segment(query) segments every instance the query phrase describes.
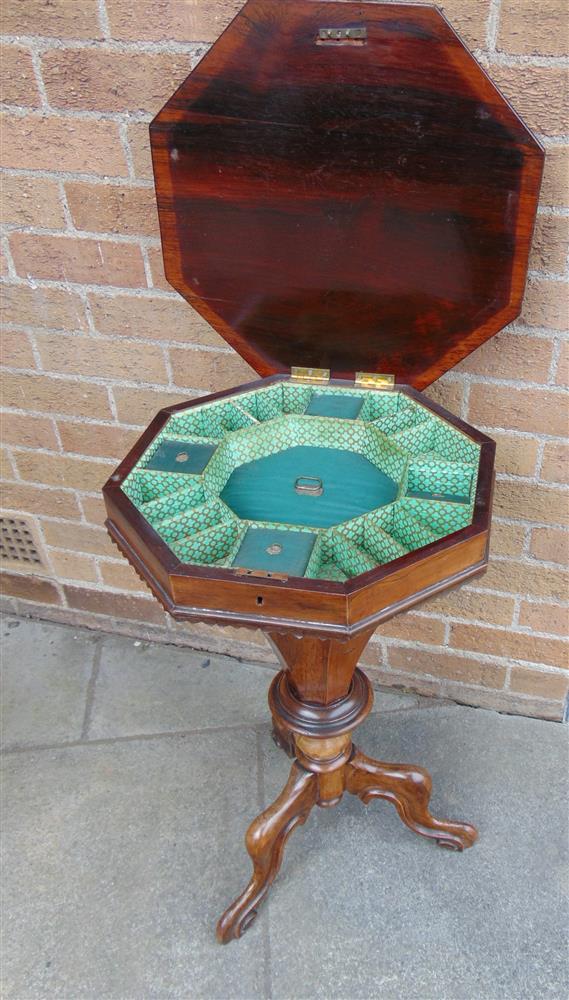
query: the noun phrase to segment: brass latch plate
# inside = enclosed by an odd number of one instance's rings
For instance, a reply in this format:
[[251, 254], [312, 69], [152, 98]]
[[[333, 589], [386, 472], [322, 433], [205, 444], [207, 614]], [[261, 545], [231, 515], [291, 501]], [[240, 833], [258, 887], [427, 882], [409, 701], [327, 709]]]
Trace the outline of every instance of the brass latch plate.
[[291, 367], [291, 376], [292, 380], [321, 384], [327, 384], [330, 380], [330, 369], [325, 369], [302, 367]]
[[357, 372], [355, 379], [355, 385], [361, 388], [381, 389], [383, 390], [393, 388], [395, 383], [395, 376], [391, 374], [385, 374], [362, 372]]

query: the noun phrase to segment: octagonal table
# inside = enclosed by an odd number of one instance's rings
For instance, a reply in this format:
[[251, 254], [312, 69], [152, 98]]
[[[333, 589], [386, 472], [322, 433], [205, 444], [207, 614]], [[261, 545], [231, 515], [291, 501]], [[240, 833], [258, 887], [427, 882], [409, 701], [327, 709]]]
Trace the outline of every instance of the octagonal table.
[[[371, 761], [352, 745], [352, 732], [371, 709], [372, 687], [356, 663], [377, 625], [420, 601], [482, 572], [487, 565], [495, 445], [482, 434], [420, 393], [520, 313], [543, 162], [543, 150], [438, 10], [427, 5], [323, 0], [250, 0], [156, 117], [150, 129], [165, 269], [169, 282], [263, 380], [161, 411], [105, 487], [109, 533], [167, 610], [177, 619], [262, 628], [284, 664], [268, 692], [276, 742], [295, 758], [284, 792], [250, 825], [246, 843], [254, 865], [252, 881], [219, 921], [218, 938], [225, 943], [249, 926], [280, 865], [286, 838], [315, 805], [333, 806], [347, 790], [366, 801], [379, 796], [393, 803], [405, 824], [444, 847], [463, 850], [477, 837], [470, 824], [436, 820], [429, 811], [430, 778], [422, 768]], [[205, 388], [193, 371], [194, 351], [178, 352], [178, 384]], [[216, 336], [202, 326], [189, 331], [210, 352]], [[213, 352], [200, 368], [216, 373], [227, 357]], [[171, 330], [170, 339], [183, 340], [185, 331]]]

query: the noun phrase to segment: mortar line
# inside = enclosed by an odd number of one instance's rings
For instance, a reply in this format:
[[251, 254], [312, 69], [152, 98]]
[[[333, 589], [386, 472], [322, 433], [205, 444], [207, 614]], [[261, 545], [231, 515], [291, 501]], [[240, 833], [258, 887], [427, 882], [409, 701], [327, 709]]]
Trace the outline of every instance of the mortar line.
[[85, 709], [81, 733], [80, 741], [86, 741], [91, 723], [97, 679], [99, 674], [104, 640], [104, 636], [99, 636], [96, 641], [92, 667], [87, 688], [85, 704]]
[[59, 743], [32, 744], [27, 746], [18, 746], [8, 747], [3, 750], [3, 754], [18, 754], [28, 752], [37, 752], [83, 748], [94, 748], [121, 743], [140, 742], [148, 742], [164, 738], [205, 736], [211, 733], [216, 734], [227, 732], [249, 732], [260, 724], [243, 723], [202, 729], [176, 730], [151, 733], [139, 733], [131, 735], [93, 738], [80, 738]]
[[[253, 723], [249, 722], [212, 727], [178, 730], [167, 730], [151, 733], [138, 733], [121, 736], [90, 738], [82, 736], [78, 739], [59, 742], [32, 744], [24, 746], [8, 746], [2, 749], [3, 754], [18, 754], [82, 748], [96, 748], [102, 746], [111, 746], [115, 744], [137, 742], [148, 742], [165, 738], [202, 737], [211, 734], [215, 735], [228, 732], [255, 732], [257, 741], [257, 753], [259, 753], [261, 736], [265, 734], [269, 721]], [[384, 714], [398, 714], [417, 709], [416, 703], [396, 709], [383, 709]], [[261, 773], [261, 778], [257, 780], [260, 811], [264, 809], [264, 781]], [[102, 654], [102, 641], [98, 646]], [[98, 675], [100, 664], [100, 656], [97, 668]], [[96, 681], [92, 671], [91, 680]], [[94, 693], [94, 682], [91, 693]]]

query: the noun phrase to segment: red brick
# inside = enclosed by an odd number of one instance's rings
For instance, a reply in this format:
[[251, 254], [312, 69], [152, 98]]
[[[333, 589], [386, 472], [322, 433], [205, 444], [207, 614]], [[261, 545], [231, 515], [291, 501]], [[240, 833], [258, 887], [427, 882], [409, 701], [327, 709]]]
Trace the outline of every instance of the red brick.
[[530, 596], [542, 597], [555, 601], [566, 601], [569, 587], [569, 574], [564, 570], [518, 562], [511, 560], [502, 559], [491, 561], [487, 571], [477, 584], [477, 588], [500, 591], [507, 594], [519, 594], [523, 596]]
[[482, 384], [476, 384], [471, 387], [468, 421], [476, 426], [506, 428], [564, 437], [567, 425], [565, 394], [545, 389], [522, 389]]
[[53, 170], [113, 176], [127, 176], [128, 170], [117, 123], [110, 122], [53, 116], [43, 117], [35, 115], [17, 116], [4, 115], [0, 120], [1, 166], [20, 169]]
[[489, 0], [444, 0], [439, 5], [444, 12], [454, 28], [458, 31], [466, 43], [473, 47], [484, 47], [486, 40], [486, 26], [489, 14]]
[[547, 382], [553, 351], [553, 343], [549, 340], [503, 332], [488, 341], [461, 362], [455, 370], [501, 378], [526, 379], [535, 382]]
[[2, 222], [20, 226], [32, 226], [40, 228], [63, 229], [66, 224], [58, 184], [55, 180], [25, 176], [3, 174], [0, 194]]
[[226, 343], [182, 298], [148, 297], [137, 297], [126, 295], [118, 295], [111, 298], [91, 293], [89, 299], [96, 328], [102, 334], [173, 341], [226, 348]]
[[569, 497], [566, 491], [544, 486], [538, 486], [513, 480], [499, 480], [496, 484], [494, 499], [494, 509], [497, 514], [507, 517], [544, 522], [563, 526], [569, 520]]
[[[86, 520], [92, 525], [100, 527], [103, 526], [107, 516], [104, 502], [102, 496], [81, 496], [80, 503]], [[118, 549], [113, 545], [115, 555], [118, 555]]]
[[2, 31], [10, 35], [40, 35], [58, 38], [68, 38], [97, 40], [102, 37], [99, 24], [97, 0], [22, 0], [8, 0], [2, 4]]
[[125, 590], [142, 592], [148, 594], [148, 589], [136, 572], [126, 560], [123, 562], [108, 562], [104, 561], [100, 563], [100, 568], [102, 577], [104, 584], [119, 590]]
[[115, 426], [93, 423], [76, 423], [60, 421], [58, 425], [62, 443], [65, 452], [122, 460], [140, 436], [140, 432]]
[[8, 44], [3, 44], [0, 48], [0, 60], [2, 67], [2, 74], [0, 80], [0, 101], [9, 104], [27, 107], [38, 107], [40, 103], [40, 98], [35, 77], [30, 50], [21, 46]]
[[499, 690], [467, 685], [463, 682], [446, 679], [435, 679], [428, 677], [412, 677], [394, 670], [378, 667], [367, 670], [374, 685], [380, 684], [392, 688], [435, 698], [449, 698], [459, 703], [507, 713], [559, 721], [563, 718], [564, 704], [562, 700], [553, 701], [521, 695], [508, 690]]
[[3, 401], [5, 406], [21, 409], [26, 409], [50, 415], [59, 413], [67, 415], [112, 419], [106, 388], [73, 379], [53, 379], [46, 375], [13, 374], [6, 372], [3, 376]]
[[123, 423], [141, 427], [146, 427], [159, 410], [167, 406], [178, 404], [188, 400], [188, 393], [162, 390], [114, 387], [113, 392], [116, 405], [118, 419]]
[[150, 265], [152, 281], [153, 286], [162, 290], [172, 292], [173, 288], [167, 280], [164, 272], [163, 257], [161, 248], [148, 248], [147, 253]]
[[180, 0], [168, 0], [168, 2], [156, 2], [156, 0], [107, 0], [107, 9], [113, 38], [127, 40], [156, 41], [174, 40], [182, 42], [201, 41], [214, 41], [244, 4], [242, 0]]
[[569, 197], [568, 182], [569, 160], [569, 147], [561, 144], [547, 147], [540, 198], [541, 205], [558, 206], [568, 205]]
[[21, 575], [3, 572], [0, 575], [0, 592], [14, 597], [36, 602], [42, 604], [61, 604], [61, 598], [55, 585], [48, 580], [30, 575], [25, 574]]
[[511, 672], [510, 685], [511, 690], [525, 694], [541, 697], [545, 699], [565, 699], [569, 687], [569, 677], [561, 673], [550, 673], [534, 671], [524, 668], [514, 667]]
[[532, 248], [529, 267], [534, 270], [547, 271], [559, 274], [565, 271], [567, 256], [569, 249], [569, 219], [565, 217], [539, 214], [536, 219]]
[[528, 126], [540, 133], [555, 136], [569, 132], [568, 74], [565, 68], [526, 65], [502, 66], [492, 64], [490, 74], [493, 81], [513, 104]]
[[560, 56], [567, 54], [569, 50], [567, 35], [565, 29], [567, 12], [564, 0], [539, 0], [539, 4], [533, 0], [502, 0], [498, 38], [498, 48], [509, 53], [531, 55]]
[[7, 444], [58, 451], [58, 443], [52, 422], [48, 418], [36, 417], [25, 414], [3, 413], [0, 419], [2, 438]]
[[493, 432], [492, 436], [497, 443], [496, 460], [496, 471], [518, 476], [532, 476], [535, 471], [537, 459], [538, 447], [537, 441], [532, 438], [516, 436], [517, 435], [497, 432]]
[[35, 360], [29, 337], [25, 332], [17, 330], [3, 330], [0, 351], [0, 360], [2, 365], [13, 368], [36, 369]]
[[131, 619], [148, 624], [166, 624], [166, 617], [156, 600], [127, 595], [119, 595], [93, 589], [82, 588], [65, 585], [64, 590], [68, 604], [72, 608], [109, 616], [115, 618], [124, 618]]
[[569, 533], [560, 529], [556, 529], [549, 527], [543, 527], [539, 528], [534, 528], [531, 535], [531, 546], [530, 551], [533, 556], [544, 561], [558, 563], [564, 565], [569, 565]]
[[461, 586], [431, 599], [424, 606], [426, 610], [433, 611], [456, 618], [472, 619], [490, 624], [507, 625], [512, 624], [515, 603], [513, 598], [470, 591]]
[[565, 341], [561, 344], [560, 353], [557, 364], [556, 383], [559, 385], [565, 386], [569, 385], [569, 341]]
[[551, 664], [555, 666], [566, 666], [567, 660], [568, 644], [557, 639], [546, 639], [530, 634], [482, 627], [478, 625], [457, 624], [451, 627], [450, 644], [454, 647], [505, 658]]
[[119, 342], [92, 337], [63, 336], [59, 334], [37, 335], [37, 345], [45, 370], [71, 375], [95, 376], [110, 379], [133, 379], [137, 381], [154, 383], [168, 381], [163, 352], [159, 346], [144, 344], [136, 353], [135, 371], [133, 367], [133, 354], [132, 345]]
[[101, 527], [96, 527], [70, 522], [42, 520], [42, 527], [43, 536], [46, 544], [59, 548], [66, 548], [75, 551], [117, 558], [118, 552], [105, 529]]
[[147, 286], [141, 249], [135, 245], [100, 239], [78, 239], [74, 237], [32, 235], [24, 233], [11, 233], [10, 246], [17, 273], [22, 277], [46, 279], [59, 281], [138, 288]]
[[506, 674], [506, 667], [481, 662], [477, 659], [459, 656], [448, 651], [431, 652], [421, 649], [414, 650], [409, 648], [389, 646], [388, 657], [390, 666], [417, 674], [425, 673], [438, 678], [461, 681], [468, 684], [498, 689], [503, 687]]
[[88, 556], [68, 551], [63, 551], [54, 549], [49, 552], [50, 561], [54, 572], [58, 579], [73, 580], [85, 582], [97, 582], [98, 578], [95, 561]]
[[16, 457], [16, 463], [20, 476], [25, 480], [44, 483], [48, 485], [92, 492], [101, 489], [114, 467], [112, 463], [91, 461], [78, 458], [52, 454], [48, 462], [42, 461], [40, 457], [35, 454], [27, 452], [17, 452]]
[[55, 108], [109, 112], [138, 112], [156, 113], [188, 75], [194, 65], [189, 54], [152, 54], [133, 51], [127, 53], [107, 52], [100, 49], [83, 48], [79, 49], [55, 49], [47, 52], [42, 58], [42, 73], [50, 106]]
[[3, 323], [68, 330], [85, 330], [87, 326], [84, 305], [79, 295], [56, 288], [33, 287], [22, 284], [2, 284], [0, 291]]
[[151, 154], [150, 150], [149, 129], [148, 123], [135, 123], [127, 127], [127, 136], [132, 158], [136, 178], [149, 180], [153, 179], [153, 171]]
[[491, 538], [490, 547], [492, 555], [515, 557], [523, 553], [525, 540], [526, 530], [523, 526], [510, 524], [504, 524], [494, 518], [491, 528]]
[[556, 330], [564, 330], [568, 325], [569, 320], [568, 297], [568, 284], [564, 281], [530, 278], [527, 284], [521, 319], [527, 326], [546, 327]]
[[365, 648], [359, 659], [359, 664], [369, 668], [370, 667], [377, 667], [383, 663], [383, 648], [379, 643], [372, 640]]
[[549, 481], [563, 483], [569, 483], [569, 446], [567, 443], [555, 442], [550, 441], [545, 444], [540, 478]]
[[44, 516], [60, 517], [79, 520], [80, 512], [75, 496], [70, 492], [65, 492], [61, 490], [46, 489], [39, 486], [33, 486], [26, 484], [15, 483], [11, 484], [4, 484], [2, 488], [2, 504], [5, 509], [23, 513], [40, 514]]
[[464, 393], [464, 388], [461, 382], [446, 381], [444, 376], [428, 387], [424, 392], [427, 397], [445, 408], [455, 415], [459, 415], [461, 411]]
[[424, 617], [414, 614], [403, 614], [392, 619], [380, 626], [377, 634], [383, 637], [400, 639], [427, 644], [438, 645], [444, 642], [446, 632], [444, 623], [438, 620]]
[[532, 603], [525, 601], [521, 604], [519, 620], [521, 626], [527, 627], [536, 632], [542, 632], [567, 637], [569, 623], [569, 610], [556, 604], [546, 603]]
[[159, 231], [155, 196], [153, 188], [110, 184], [93, 184], [85, 182], [67, 182], [66, 187], [67, 200], [75, 227], [84, 231], [130, 235], [159, 236]]
[[181, 387], [214, 391], [234, 387], [248, 382], [257, 377], [252, 369], [236, 354], [171, 349], [170, 353], [174, 382]]
[[10, 457], [11, 453], [6, 447], [0, 447], [0, 480], [11, 481], [16, 478], [14, 472], [12, 462]]

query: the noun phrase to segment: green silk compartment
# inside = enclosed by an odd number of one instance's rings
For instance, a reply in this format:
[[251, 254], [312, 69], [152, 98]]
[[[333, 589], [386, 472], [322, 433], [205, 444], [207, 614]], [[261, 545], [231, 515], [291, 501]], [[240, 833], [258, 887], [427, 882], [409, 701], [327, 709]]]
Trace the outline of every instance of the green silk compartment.
[[246, 532], [232, 562], [233, 566], [295, 576], [304, 576], [316, 538], [314, 533], [290, 530], [286, 531], [250, 526]]
[[[472, 520], [480, 450], [475, 442], [417, 402], [396, 390], [371, 390], [355, 395], [353, 389], [283, 381], [226, 399], [174, 413], [124, 482], [123, 491], [182, 562], [242, 568], [309, 578], [342, 581], [389, 562], [468, 525]], [[293, 487], [298, 476], [322, 479], [322, 495], [297, 494]], [[174, 460], [181, 451], [197, 459], [191, 470]], [[272, 544], [282, 550], [272, 555], [265, 550]]]
[[328, 394], [321, 392], [315, 392], [312, 396], [306, 410], [304, 411], [306, 415], [322, 416], [331, 417], [339, 419], [357, 419], [364, 401], [362, 397], [358, 396], [342, 395], [338, 394], [334, 395]]
[[191, 447], [183, 441], [171, 440], [163, 440], [148, 462], [145, 468], [160, 471], [187, 474], [198, 474], [202, 472], [216, 449], [217, 445], [202, 442], [192, 443]]

